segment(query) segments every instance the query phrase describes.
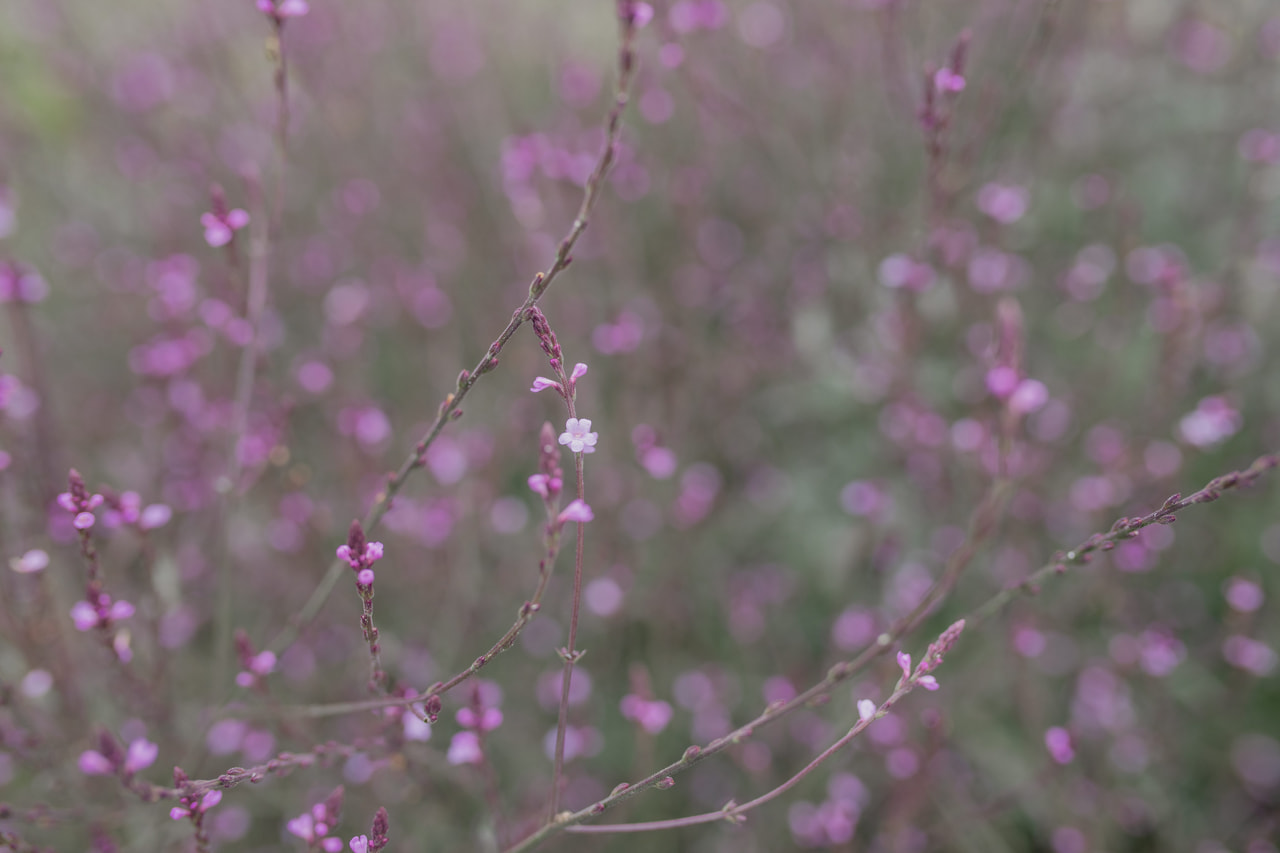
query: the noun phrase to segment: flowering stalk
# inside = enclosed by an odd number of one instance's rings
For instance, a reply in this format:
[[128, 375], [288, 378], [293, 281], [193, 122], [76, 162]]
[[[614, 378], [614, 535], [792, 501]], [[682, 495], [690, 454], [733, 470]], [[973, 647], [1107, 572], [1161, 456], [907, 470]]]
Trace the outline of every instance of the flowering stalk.
[[[527, 298], [513, 313], [506, 326], [473, 368], [460, 372], [455, 390], [446, 395], [438, 408], [436, 418], [380, 492], [362, 521], [366, 533], [375, 530], [411, 473], [425, 465], [425, 453], [449, 421], [461, 416], [461, 404], [480, 377], [496, 368], [502, 350], [526, 319], [526, 312], [536, 304], [552, 283], [571, 263], [573, 250], [589, 223], [591, 214], [616, 155], [622, 116], [628, 101], [628, 92], [635, 65], [633, 42], [638, 25], [632, 0], [618, 0], [621, 35], [613, 103], [605, 121], [605, 138], [601, 152], [583, 190], [583, 196], [573, 223], [560, 243], [549, 267], [533, 277]], [[303, 606], [273, 640], [269, 647], [278, 653], [293, 642], [299, 630], [310, 622], [321, 609], [341, 575], [343, 563], [336, 559]]]
[[928, 673], [940, 664], [943, 656], [952, 648], [966, 624], [962, 619], [952, 625], [930, 646], [916, 671], [910, 672], [910, 655], [899, 654], [900, 665], [905, 659], [904, 673], [890, 696], [878, 707], [869, 698], [858, 702], [859, 720], [849, 731], [824, 750], [802, 769], [780, 785], [749, 802], [739, 805], [731, 801], [718, 811], [677, 819], [639, 823], [592, 826], [572, 826], [568, 831], [576, 833], [613, 833], [649, 831], [678, 828], [723, 820], [733, 823], [745, 822], [744, 814], [776, 798], [796, 785], [845, 747], [874, 721], [887, 714], [889, 710], [917, 686], [932, 690], [938, 690], [936, 679]]
[[[506, 851], [514, 853], [532, 849], [550, 836], [592, 819], [610, 808], [647, 790], [668, 789], [674, 785], [674, 776], [710, 757], [751, 737], [758, 728], [772, 723], [829, 694], [834, 687], [866, 668], [874, 660], [887, 652], [901, 635], [892, 631], [906, 631], [906, 621], [900, 621], [891, 632], [882, 633], [874, 643], [853, 659], [832, 665], [824, 679], [785, 702], [772, 704], [754, 719], [703, 747], [690, 746], [678, 760], [629, 785], [621, 785], [601, 801], [576, 812], [561, 814]], [[1094, 550], [1105, 550], [1129, 534], [1155, 523], [1171, 523], [1175, 511], [1194, 505], [1217, 500], [1223, 493], [1252, 484], [1265, 472], [1280, 465], [1280, 452], [1259, 457], [1249, 468], [1217, 477], [1185, 499], [1175, 494], [1158, 510], [1137, 519], [1120, 519], [1107, 534], [1095, 534], [1073, 551], [1057, 554], [1057, 558], [1016, 587], [1004, 590], [961, 620], [965, 625], [976, 626], [1000, 610], [1019, 594], [1033, 592], [1044, 579], [1065, 572], [1066, 565], [1087, 562]]]
[[363, 637], [368, 646], [371, 662], [371, 674], [368, 686], [370, 692], [384, 692], [387, 675], [381, 665], [380, 656], [379, 631], [373, 623], [374, 574], [371, 565], [383, 556], [383, 546], [381, 542], [367, 542], [362, 528], [358, 520], [352, 520], [347, 544], [339, 547], [336, 556], [349, 564], [355, 574], [356, 587], [362, 601], [361, 625]]

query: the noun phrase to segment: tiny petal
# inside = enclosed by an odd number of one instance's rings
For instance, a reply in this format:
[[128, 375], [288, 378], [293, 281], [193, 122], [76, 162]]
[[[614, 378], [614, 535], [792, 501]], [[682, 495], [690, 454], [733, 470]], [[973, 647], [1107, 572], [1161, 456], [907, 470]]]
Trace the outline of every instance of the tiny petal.
[[41, 571], [49, 565], [49, 556], [45, 551], [38, 549], [31, 549], [21, 556], [10, 560], [10, 566], [13, 571], [20, 573], [32, 573]]
[[77, 514], [72, 523], [75, 528], [79, 530], [86, 530], [92, 527], [95, 522], [95, 516], [90, 512], [82, 512]]
[[314, 827], [314, 821], [312, 815], [308, 812], [294, 818], [286, 823], [286, 828], [289, 833], [308, 841], [313, 837]]
[[169, 813], [172, 820], [182, 820], [189, 817], [192, 812], [188, 809], [180, 807], [172, 807]]
[[253, 657], [249, 665], [252, 672], [259, 675], [265, 675], [273, 672], [277, 662], [277, 656], [272, 651], [262, 651]]
[[309, 12], [309, 4], [304, 0], [281, 0], [276, 9], [276, 14], [282, 17], [299, 17], [305, 15]]
[[548, 388], [559, 388], [559, 383], [554, 380], [539, 376], [533, 381], [530, 391], [535, 393]]
[[57, 495], [56, 501], [60, 507], [69, 512], [76, 512], [78, 508], [74, 498], [68, 491]]
[[164, 504], [152, 504], [143, 509], [138, 520], [139, 527], [143, 530], [155, 529], [165, 525], [172, 519], [172, 509]]
[[911, 656], [903, 651], [899, 651], [897, 654], [897, 661], [902, 671], [904, 677], [909, 677], [911, 669]]
[[588, 366], [584, 363], [576, 363], [570, 377], [572, 380], [576, 380], [580, 378], [588, 372]]
[[938, 690], [940, 686], [934, 677], [930, 675], [923, 675], [918, 680], [918, 684], [927, 690], [932, 691]]
[[549, 476], [545, 474], [536, 474], [530, 476], [527, 481], [530, 489], [544, 498], [549, 497], [549, 493], [548, 484], [550, 480]]
[[113, 775], [116, 769], [107, 758], [95, 750], [89, 750], [81, 753], [78, 760], [78, 765], [81, 772], [87, 775]]
[[320, 846], [327, 853], [340, 853], [343, 847], [342, 840], [334, 835], [323, 840]]
[[649, 4], [644, 2], [634, 2], [632, 5], [632, 18], [633, 24], [636, 29], [640, 29], [644, 27], [652, 20], [654, 13], [653, 7]]
[[98, 624], [99, 618], [96, 608], [87, 601], [79, 601], [72, 607], [70, 614], [77, 629], [81, 631], [87, 631], [92, 629]]
[[589, 522], [594, 519], [594, 515], [589, 505], [581, 499], [575, 499], [558, 515], [558, 522], [561, 524], [571, 521], [581, 523]]
[[349, 843], [349, 847], [352, 853], [368, 853], [369, 849], [369, 841], [368, 837], [364, 835], [360, 835], [350, 839]]
[[109, 618], [117, 621], [129, 619], [135, 614], [135, 608], [131, 603], [125, 600], [118, 600], [113, 603], [108, 612]]
[[226, 225], [235, 230], [238, 230], [246, 226], [250, 220], [249, 214], [245, 210], [237, 208], [230, 211], [225, 220]]
[[358, 565], [358, 561], [353, 560], [350, 548], [346, 545], [341, 545], [336, 550], [336, 556], [354, 566]]
[[199, 808], [200, 812], [205, 812], [219, 804], [223, 796], [222, 790], [211, 790], [204, 795], [200, 801]]
[[375, 574], [372, 569], [365, 568], [358, 572], [356, 577], [358, 585], [367, 586], [371, 586], [374, 582], [375, 578]]
[[875, 715], [877, 708], [876, 704], [872, 700], [866, 699], [857, 701], [857, 708], [860, 720], [864, 722], [868, 721]]
[[382, 558], [384, 553], [384, 547], [382, 542], [367, 542], [364, 555], [366, 563], [372, 563]]
[[456, 733], [453, 737], [447, 753], [447, 759], [449, 763], [454, 765], [479, 763], [484, 760], [478, 737], [474, 732], [468, 730]]
[[131, 742], [128, 749], [124, 767], [126, 772], [133, 773], [151, 766], [155, 761], [158, 754], [158, 745], [140, 737]]
[[208, 245], [213, 248], [218, 248], [223, 246], [230, 242], [234, 233], [221, 222], [216, 220], [213, 224], [205, 224], [204, 237]]

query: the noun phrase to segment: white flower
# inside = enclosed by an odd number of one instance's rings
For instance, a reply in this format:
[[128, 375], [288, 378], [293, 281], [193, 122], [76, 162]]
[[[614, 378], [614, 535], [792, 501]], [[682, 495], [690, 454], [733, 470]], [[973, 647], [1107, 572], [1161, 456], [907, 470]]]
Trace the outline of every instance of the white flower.
[[877, 707], [873, 700], [864, 699], [857, 702], [857, 708], [860, 719], [864, 722], [868, 721], [876, 715]]
[[593, 422], [589, 419], [568, 418], [566, 422], [565, 432], [560, 435], [558, 440], [561, 445], [567, 445], [573, 453], [594, 453], [599, 433], [589, 431]]

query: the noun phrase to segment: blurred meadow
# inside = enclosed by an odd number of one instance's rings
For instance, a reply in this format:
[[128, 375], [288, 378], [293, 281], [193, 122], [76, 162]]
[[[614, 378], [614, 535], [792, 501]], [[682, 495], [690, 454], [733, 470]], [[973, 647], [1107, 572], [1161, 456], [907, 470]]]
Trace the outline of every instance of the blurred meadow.
[[[585, 547], [578, 662], [568, 695], [562, 808], [581, 810], [800, 694], [888, 633], [915, 660], [957, 618], [969, 625], [935, 672], [940, 690], [914, 692], [783, 796], [731, 821], [626, 835], [553, 834], [539, 849], [573, 851], [1167, 851], [1275, 853], [1280, 835], [1280, 491], [1273, 474], [1090, 554], [978, 622], [976, 609], [1087, 540], [1280, 447], [1280, 8], [1263, 0], [830, 0], [653, 0], [634, 36], [635, 65], [612, 166], [568, 265], [538, 302], [570, 363], [586, 363], [575, 405], [600, 436], [585, 464]], [[556, 391], [529, 392], [551, 370], [527, 322], [482, 375], [367, 538], [384, 543], [372, 602], [388, 684], [372, 688], [359, 594], [346, 571], [311, 620], [297, 620], [348, 535], [518, 308], [570, 229], [605, 142], [626, 3], [538, 0], [311, 1], [305, 14], [265, 13], [251, 1], [147, 3], [5, 1], [0, 14], [0, 550], [0, 850], [331, 850], [293, 822], [342, 784], [341, 850], [386, 807], [392, 851], [508, 850], [546, 822], [573, 586], [572, 524], [539, 611], [509, 649], [447, 694], [430, 729], [410, 696], [465, 669], [506, 631], [536, 587], [547, 517], [527, 478], [539, 471], [539, 429], [567, 417]], [[782, 784], [858, 721], [857, 699], [887, 700], [900, 673], [890, 652], [749, 737], [587, 823], [670, 820], [746, 802]], [[107, 591], [135, 612], [85, 630], [68, 613], [84, 595], [87, 570], [73, 513], [57, 502], [74, 467], [105, 500], [90, 531]], [[330, 743], [328, 755], [226, 790], [203, 824], [149, 799], [177, 766], [199, 781]], [[407, 698], [389, 709], [338, 712], [387, 689]], [[895, 631], [930, 594], [939, 599], [909, 631]], [[256, 319], [249, 283], [261, 273], [265, 303]], [[106, 742], [140, 750], [127, 770]], [[501, 725], [476, 724], [472, 712], [497, 708]]]

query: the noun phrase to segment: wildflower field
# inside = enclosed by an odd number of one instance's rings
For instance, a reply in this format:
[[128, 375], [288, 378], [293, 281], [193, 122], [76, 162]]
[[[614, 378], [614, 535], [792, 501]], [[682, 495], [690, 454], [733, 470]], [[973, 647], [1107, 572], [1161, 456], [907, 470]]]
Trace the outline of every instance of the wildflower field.
[[11, 0], [0, 6], [0, 851], [522, 851], [760, 853], [789, 850], [1278, 853], [1280, 844], [1280, 117], [1280, 7], [1262, 0], [493, 0], [70, 2]]

